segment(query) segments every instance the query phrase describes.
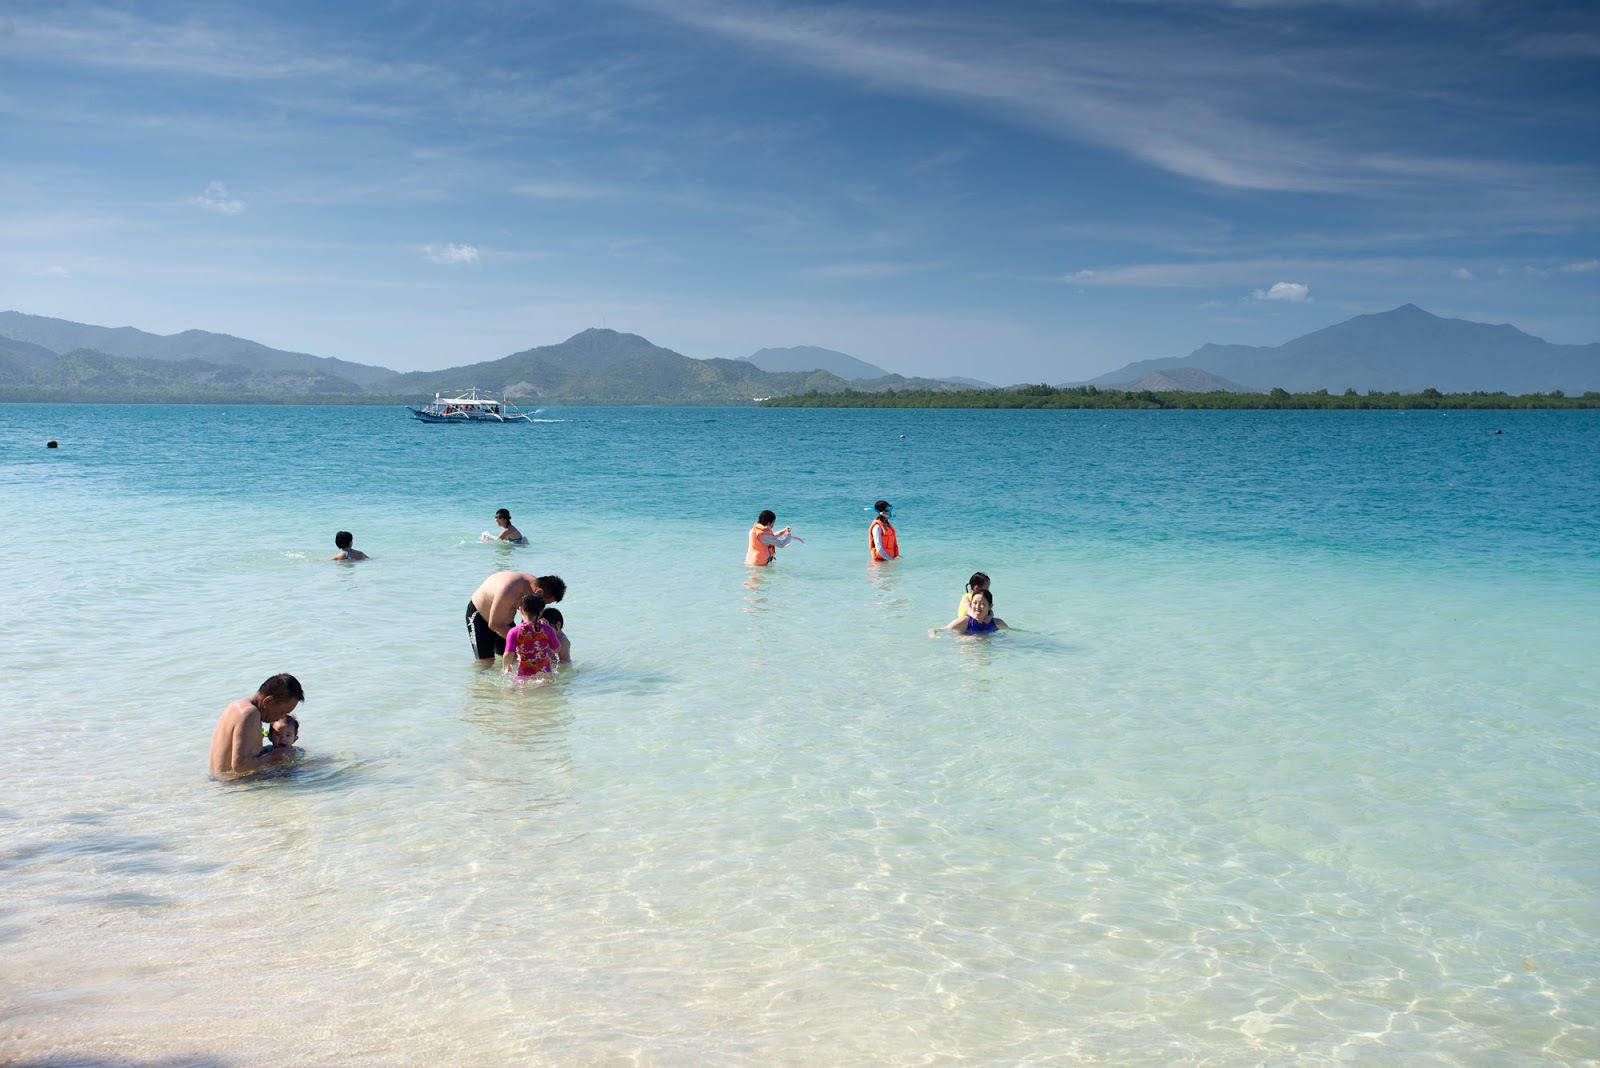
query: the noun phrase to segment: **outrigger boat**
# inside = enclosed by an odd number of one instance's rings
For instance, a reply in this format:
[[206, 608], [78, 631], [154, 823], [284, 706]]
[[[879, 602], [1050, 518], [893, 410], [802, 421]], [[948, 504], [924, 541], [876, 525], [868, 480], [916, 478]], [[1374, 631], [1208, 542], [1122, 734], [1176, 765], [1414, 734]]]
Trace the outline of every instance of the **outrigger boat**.
[[407, 406], [418, 420], [429, 423], [496, 423], [533, 422], [531, 416], [487, 392], [474, 388], [451, 398], [437, 392], [433, 401], [421, 407]]

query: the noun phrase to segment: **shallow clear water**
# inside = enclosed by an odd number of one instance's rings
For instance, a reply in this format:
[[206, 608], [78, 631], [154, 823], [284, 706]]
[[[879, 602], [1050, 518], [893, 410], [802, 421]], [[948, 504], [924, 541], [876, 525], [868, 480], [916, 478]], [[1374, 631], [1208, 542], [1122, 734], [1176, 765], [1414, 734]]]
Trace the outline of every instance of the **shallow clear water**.
[[[1600, 1058], [1600, 761], [1600, 420], [1594, 412], [990, 412], [566, 409], [522, 428], [419, 426], [397, 409], [0, 406], [4, 766], [0, 779], [0, 1057], [265, 1064], [1318, 1064], [1575, 1064]], [[472, 667], [461, 612], [483, 575], [504, 566], [564, 576], [576, 663], [551, 686], [519, 688]], [[280, 669], [305, 683], [301, 767], [250, 783], [216, 784], [205, 775], [207, 741], [221, 707]], [[937, 637], [975, 568], [993, 575], [997, 612], [1018, 630], [985, 641]], [[740, 567], [749, 520], [767, 506], [804, 538], [765, 573]], [[906, 556], [888, 568], [868, 565], [865, 529], [876, 497], [893, 500]], [[479, 543], [498, 506], [510, 507], [531, 548]], [[375, 558], [358, 566], [327, 563], [339, 527]]]

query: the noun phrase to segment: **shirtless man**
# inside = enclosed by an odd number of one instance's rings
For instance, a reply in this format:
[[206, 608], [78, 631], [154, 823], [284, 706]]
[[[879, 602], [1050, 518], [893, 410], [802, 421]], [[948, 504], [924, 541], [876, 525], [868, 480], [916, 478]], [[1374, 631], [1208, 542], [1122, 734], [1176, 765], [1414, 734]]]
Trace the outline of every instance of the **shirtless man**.
[[515, 622], [515, 616], [523, 596], [533, 593], [551, 604], [561, 601], [567, 586], [558, 576], [534, 576], [523, 572], [502, 571], [489, 576], [473, 594], [465, 615], [469, 636], [478, 666], [492, 666], [495, 659], [505, 648], [507, 634]]
[[304, 699], [303, 689], [295, 677], [288, 674], [277, 674], [267, 679], [252, 696], [232, 702], [223, 712], [214, 730], [210, 751], [210, 773], [217, 779], [237, 779], [253, 774], [268, 767], [290, 763], [296, 755], [292, 746], [279, 746], [263, 749], [263, 723], [274, 723], [289, 715]]

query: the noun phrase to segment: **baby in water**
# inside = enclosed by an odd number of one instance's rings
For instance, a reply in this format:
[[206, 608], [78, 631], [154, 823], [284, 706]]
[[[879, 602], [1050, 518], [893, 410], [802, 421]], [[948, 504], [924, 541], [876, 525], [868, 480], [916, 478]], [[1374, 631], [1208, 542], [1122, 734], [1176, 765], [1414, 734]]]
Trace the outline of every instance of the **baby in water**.
[[299, 722], [292, 714], [285, 716], [271, 724], [268, 728], [266, 734], [267, 745], [263, 752], [273, 749], [282, 747], [293, 748], [298, 739]]

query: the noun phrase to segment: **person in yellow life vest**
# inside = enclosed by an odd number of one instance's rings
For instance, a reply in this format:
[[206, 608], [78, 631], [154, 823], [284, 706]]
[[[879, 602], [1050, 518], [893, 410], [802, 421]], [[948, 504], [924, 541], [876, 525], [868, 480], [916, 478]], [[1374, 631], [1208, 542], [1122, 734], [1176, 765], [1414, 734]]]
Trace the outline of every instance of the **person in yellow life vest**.
[[878, 512], [869, 529], [869, 545], [874, 563], [895, 559], [900, 555], [895, 528], [892, 524], [893, 506], [884, 500], [877, 500], [874, 506]]
[[792, 534], [790, 526], [774, 532], [775, 514], [772, 510], [763, 510], [749, 532], [747, 554], [745, 560], [745, 566], [768, 566], [775, 558], [777, 549], [789, 545], [791, 541], [804, 543], [802, 539]]

